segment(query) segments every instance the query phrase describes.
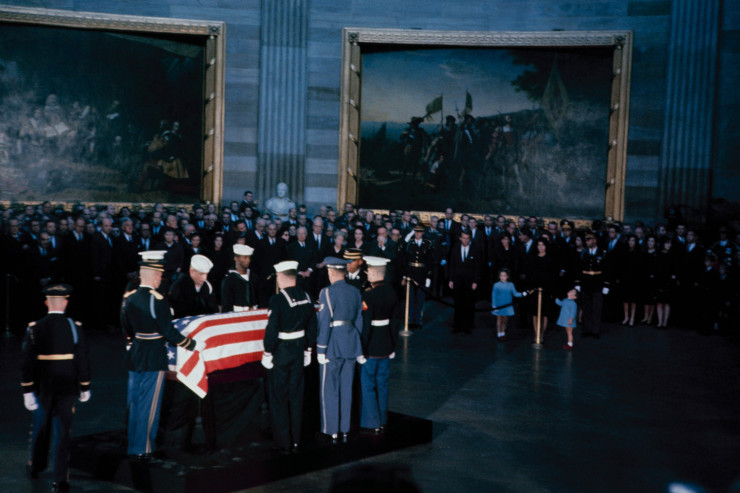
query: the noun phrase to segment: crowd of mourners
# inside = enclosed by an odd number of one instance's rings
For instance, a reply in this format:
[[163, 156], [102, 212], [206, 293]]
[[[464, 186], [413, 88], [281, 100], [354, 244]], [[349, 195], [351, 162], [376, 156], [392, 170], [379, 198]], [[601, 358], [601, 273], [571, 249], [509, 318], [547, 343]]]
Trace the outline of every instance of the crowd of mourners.
[[[389, 258], [387, 279], [403, 297], [407, 245], [414, 239], [414, 225], [424, 225], [423, 239], [431, 244], [432, 273], [426, 296], [450, 296], [449, 259], [464, 231], [470, 238], [470, 250], [479, 257], [475, 298], [490, 302], [492, 288], [503, 268], [519, 292], [543, 289], [543, 316], [557, 318], [556, 300], [565, 298], [581, 276], [579, 260], [586, 246], [585, 238], [593, 235], [604, 258], [603, 280], [608, 294], [604, 297], [603, 320], [625, 324], [694, 329], [704, 332], [732, 332], [738, 321], [738, 280], [740, 276], [740, 234], [724, 226], [702, 231], [676, 218], [664, 224], [625, 223], [596, 221], [546, 220], [532, 216], [509, 218], [504, 216], [460, 214], [450, 208], [423, 221], [409, 211], [375, 212], [346, 203], [342, 211], [326, 205], [309, 215], [304, 204], [290, 210], [287, 217], [275, 217], [263, 211], [249, 190], [242, 199], [220, 208], [212, 204], [197, 204], [188, 208], [162, 205], [122, 207], [76, 204], [70, 210], [48, 203], [3, 208], [0, 218], [3, 310], [10, 329], [19, 330], [45, 314], [41, 289], [51, 282], [65, 282], [74, 288], [67, 313], [93, 330], [117, 330], [121, 296], [138, 275], [139, 251], [166, 250], [162, 293], [180, 276], [187, 273], [192, 255], [206, 255], [214, 264], [207, 278], [219, 300], [222, 280], [234, 266], [233, 245], [239, 243], [254, 249], [250, 266], [258, 305], [264, 307], [275, 290], [273, 265], [284, 260], [297, 260], [300, 284], [314, 299], [329, 282], [323, 260], [329, 256], [341, 257], [346, 249], [355, 248], [367, 255]], [[517, 303], [519, 326], [533, 326], [531, 302]]]

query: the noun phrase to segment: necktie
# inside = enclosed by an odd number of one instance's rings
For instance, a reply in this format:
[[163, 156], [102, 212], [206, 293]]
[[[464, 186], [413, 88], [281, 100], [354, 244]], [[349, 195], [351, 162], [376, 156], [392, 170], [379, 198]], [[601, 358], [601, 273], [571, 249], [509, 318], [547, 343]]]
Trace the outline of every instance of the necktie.
[[462, 257], [463, 263], [466, 260], [467, 256], [467, 247], [463, 247], [462, 252]]
[[275, 243], [273, 238], [270, 238], [270, 245], [274, 245], [274, 243]]
[[112, 247], [112, 242], [109, 236], [106, 236], [106, 239], [110, 247]]
[[42, 248], [41, 250], [41, 254], [42, 256], [46, 256], [46, 249]]
[[303, 248], [305, 246], [303, 242], [299, 242], [301, 248]]

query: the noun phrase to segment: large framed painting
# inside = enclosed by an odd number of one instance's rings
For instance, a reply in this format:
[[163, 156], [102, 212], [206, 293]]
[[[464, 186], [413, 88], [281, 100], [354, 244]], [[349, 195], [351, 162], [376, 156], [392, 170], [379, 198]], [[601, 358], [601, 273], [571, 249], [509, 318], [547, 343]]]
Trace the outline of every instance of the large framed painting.
[[0, 7], [0, 201], [23, 202], [46, 200], [62, 202], [149, 203], [191, 203], [203, 200], [220, 203], [222, 166], [225, 23], [8, 7]]
[[439, 211], [449, 207], [466, 212], [582, 219], [602, 217], [623, 219], [632, 35], [630, 31], [543, 32], [447, 32], [345, 28], [343, 34], [343, 56], [338, 203], [350, 201], [371, 209], [406, 209], [418, 211]]

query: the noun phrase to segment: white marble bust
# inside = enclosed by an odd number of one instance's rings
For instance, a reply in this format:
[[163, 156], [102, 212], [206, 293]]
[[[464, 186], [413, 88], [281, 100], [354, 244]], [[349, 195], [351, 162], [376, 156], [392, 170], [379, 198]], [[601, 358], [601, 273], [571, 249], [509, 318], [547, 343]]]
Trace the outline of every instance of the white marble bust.
[[265, 204], [267, 211], [276, 217], [283, 219], [287, 218], [290, 209], [296, 207], [296, 203], [287, 197], [288, 191], [288, 185], [283, 182], [277, 184], [277, 196], [268, 199]]

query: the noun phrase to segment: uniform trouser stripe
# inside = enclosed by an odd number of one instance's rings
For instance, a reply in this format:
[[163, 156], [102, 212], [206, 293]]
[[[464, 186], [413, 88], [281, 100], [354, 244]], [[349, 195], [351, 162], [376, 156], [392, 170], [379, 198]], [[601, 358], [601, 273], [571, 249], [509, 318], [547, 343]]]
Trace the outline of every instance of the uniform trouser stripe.
[[327, 368], [328, 364], [320, 365], [321, 371], [321, 396], [322, 418], [322, 432], [326, 434], [330, 432], [327, 431], [327, 422], [326, 405], [325, 384], [326, 380]]
[[144, 372], [129, 371], [128, 399], [129, 403], [128, 432], [128, 454], [135, 454], [151, 453], [154, 448], [154, 439], [157, 433], [164, 380], [164, 371]]
[[156, 382], [154, 392], [154, 396], [151, 403], [149, 416], [147, 426], [146, 453], [152, 453], [152, 448], [151, 442], [152, 428], [153, 424], [158, 414], [158, 406], [161, 395], [162, 385], [164, 378], [164, 372], [159, 372]]

